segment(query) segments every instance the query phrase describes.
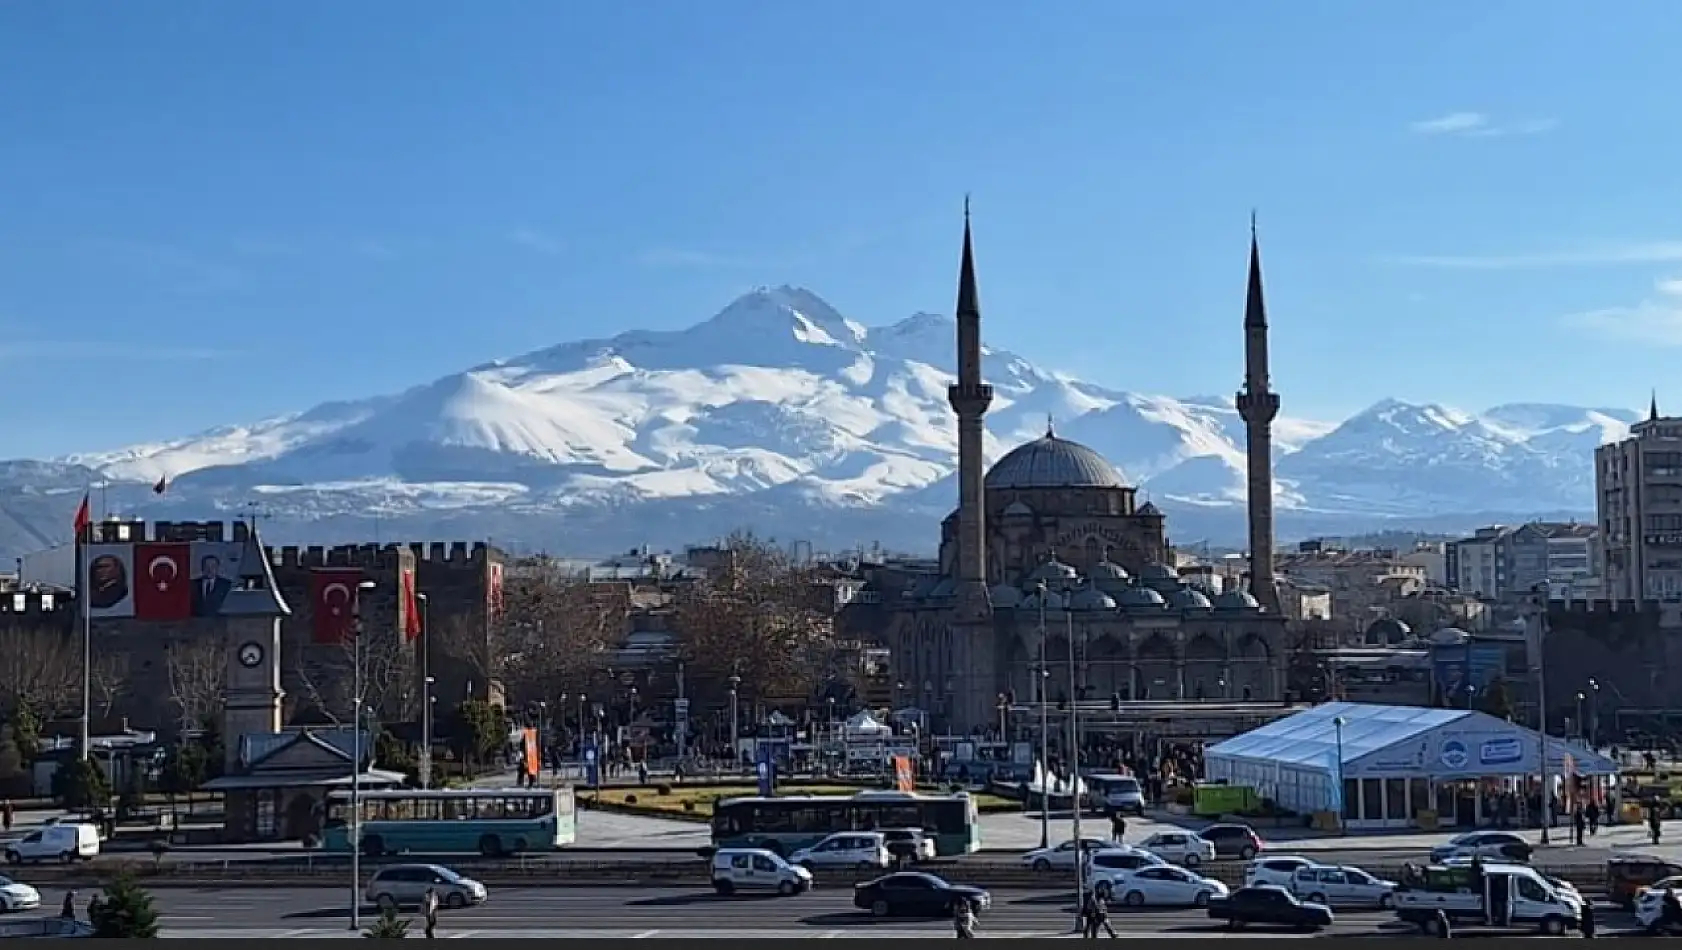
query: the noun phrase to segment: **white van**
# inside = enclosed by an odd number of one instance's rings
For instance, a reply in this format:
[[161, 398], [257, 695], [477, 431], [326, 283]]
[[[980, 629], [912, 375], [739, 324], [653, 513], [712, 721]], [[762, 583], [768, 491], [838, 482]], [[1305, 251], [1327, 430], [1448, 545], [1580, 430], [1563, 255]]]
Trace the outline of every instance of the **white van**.
[[729, 848], [716, 851], [713, 856], [711, 877], [715, 890], [721, 895], [729, 895], [741, 890], [769, 890], [786, 896], [803, 892], [812, 888], [813, 876], [809, 870], [791, 864], [773, 852], [764, 849]]
[[789, 856], [789, 862], [809, 870], [817, 868], [857, 868], [863, 870], [878, 870], [887, 868], [891, 862], [885, 835], [878, 831], [840, 832], [832, 834], [808, 848], [800, 849]]
[[5, 859], [12, 864], [56, 860], [68, 863], [78, 859], [91, 860], [100, 853], [100, 841], [98, 829], [93, 824], [77, 823], [60, 823], [46, 826], [8, 844], [5, 851]]

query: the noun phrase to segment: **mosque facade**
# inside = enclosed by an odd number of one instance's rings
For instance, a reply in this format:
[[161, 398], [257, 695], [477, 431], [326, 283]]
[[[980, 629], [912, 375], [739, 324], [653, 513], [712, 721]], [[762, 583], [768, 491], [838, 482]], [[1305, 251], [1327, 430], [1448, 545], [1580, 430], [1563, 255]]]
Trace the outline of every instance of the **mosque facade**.
[[[1071, 660], [1080, 700], [1280, 702], [1285, 692], [1286, 628], [1272, 574], [1271, 465], [1250, 464], [1248, 517], [1251, 555], [1248, 588], [1213, 593], [1185, 584], [1175, 570], [1164, 517], [1099, 453], [1053, 432], [1017, 447], [984, 471], [981, 449], [983, 419], [993, 393], [981, 378], [980, 312], [970, 228], [966, 215], [957, 313], [958, 379], [949, 391], [959, 428], [959, 506], [942, 524], [938, 575], [911, 589], [895, 608], [887, 631], [895, 677], [911, 693], [904, 698], [933, 715], [936, 729], [961, 734], [999, 724], [1001, 705], [1068, 698]], [[1279, 404], [1267, 377], [1266, 328], [1257, 245], [1252, 233], [1249, 290], [1245, 319], [1246, 373], [1237, 401], [1251, 455], [1271, 458], [1271, 423]]]

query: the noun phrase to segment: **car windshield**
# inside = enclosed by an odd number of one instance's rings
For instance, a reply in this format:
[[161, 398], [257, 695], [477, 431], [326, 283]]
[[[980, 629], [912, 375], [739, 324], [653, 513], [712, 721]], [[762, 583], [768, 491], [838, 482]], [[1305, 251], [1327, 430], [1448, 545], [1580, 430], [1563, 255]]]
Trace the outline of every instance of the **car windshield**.
[[447, 883], [456, 884], [462, 883], [464, 879], [456, 872], [448, 868], [440, 867], [433, 867], [432, 870]]
[[1129, 793], [1139, 792], [1142, 788], [1136, 779], [1126, 778], [1122, 778], [1115, 783], [1115, 788], [1116, 792]]

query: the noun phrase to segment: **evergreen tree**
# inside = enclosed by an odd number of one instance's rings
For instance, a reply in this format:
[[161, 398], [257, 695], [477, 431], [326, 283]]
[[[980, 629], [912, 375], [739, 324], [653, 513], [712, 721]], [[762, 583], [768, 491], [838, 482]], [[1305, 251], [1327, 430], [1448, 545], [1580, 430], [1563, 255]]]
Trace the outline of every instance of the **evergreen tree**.
[[52, 781], [53, 794], [67, 810], [76, 811], [108, 807], [111, 795], [111, 788], [104, 770], [92, 759], [75, 758], [62, 763], [55, 772]]
[[409, 921], [398, 918], [396, 909], [392, 907], [382, 908], [380, 918], [363, 933], [364, 938], [390, 939], [406, 938], [408, 934]]
[[160, 935], [158, 917], [150, 894], [136, 883], [133, 878], [125, 874], [118, 877], [105, 888], [102, 898], [91, 914], [95, 938], [156, 938]]

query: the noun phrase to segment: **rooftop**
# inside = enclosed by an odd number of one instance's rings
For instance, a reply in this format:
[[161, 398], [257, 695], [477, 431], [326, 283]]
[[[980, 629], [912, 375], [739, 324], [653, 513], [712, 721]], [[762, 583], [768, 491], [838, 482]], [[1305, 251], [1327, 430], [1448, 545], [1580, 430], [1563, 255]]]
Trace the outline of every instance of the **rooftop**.
[[1467, 710], [1336, 702], [1321, 704], [1210, 747], [1205, 755], [1276, 761], [1287, 764], [1327, 766], [1338, 757], [1339, 729], [1335, 721], [1342, 717], [1341, 740], [1342, 763], [1350, 763], [1370, 753], [1401, 743], [1444, 725], [1483, 714]]

